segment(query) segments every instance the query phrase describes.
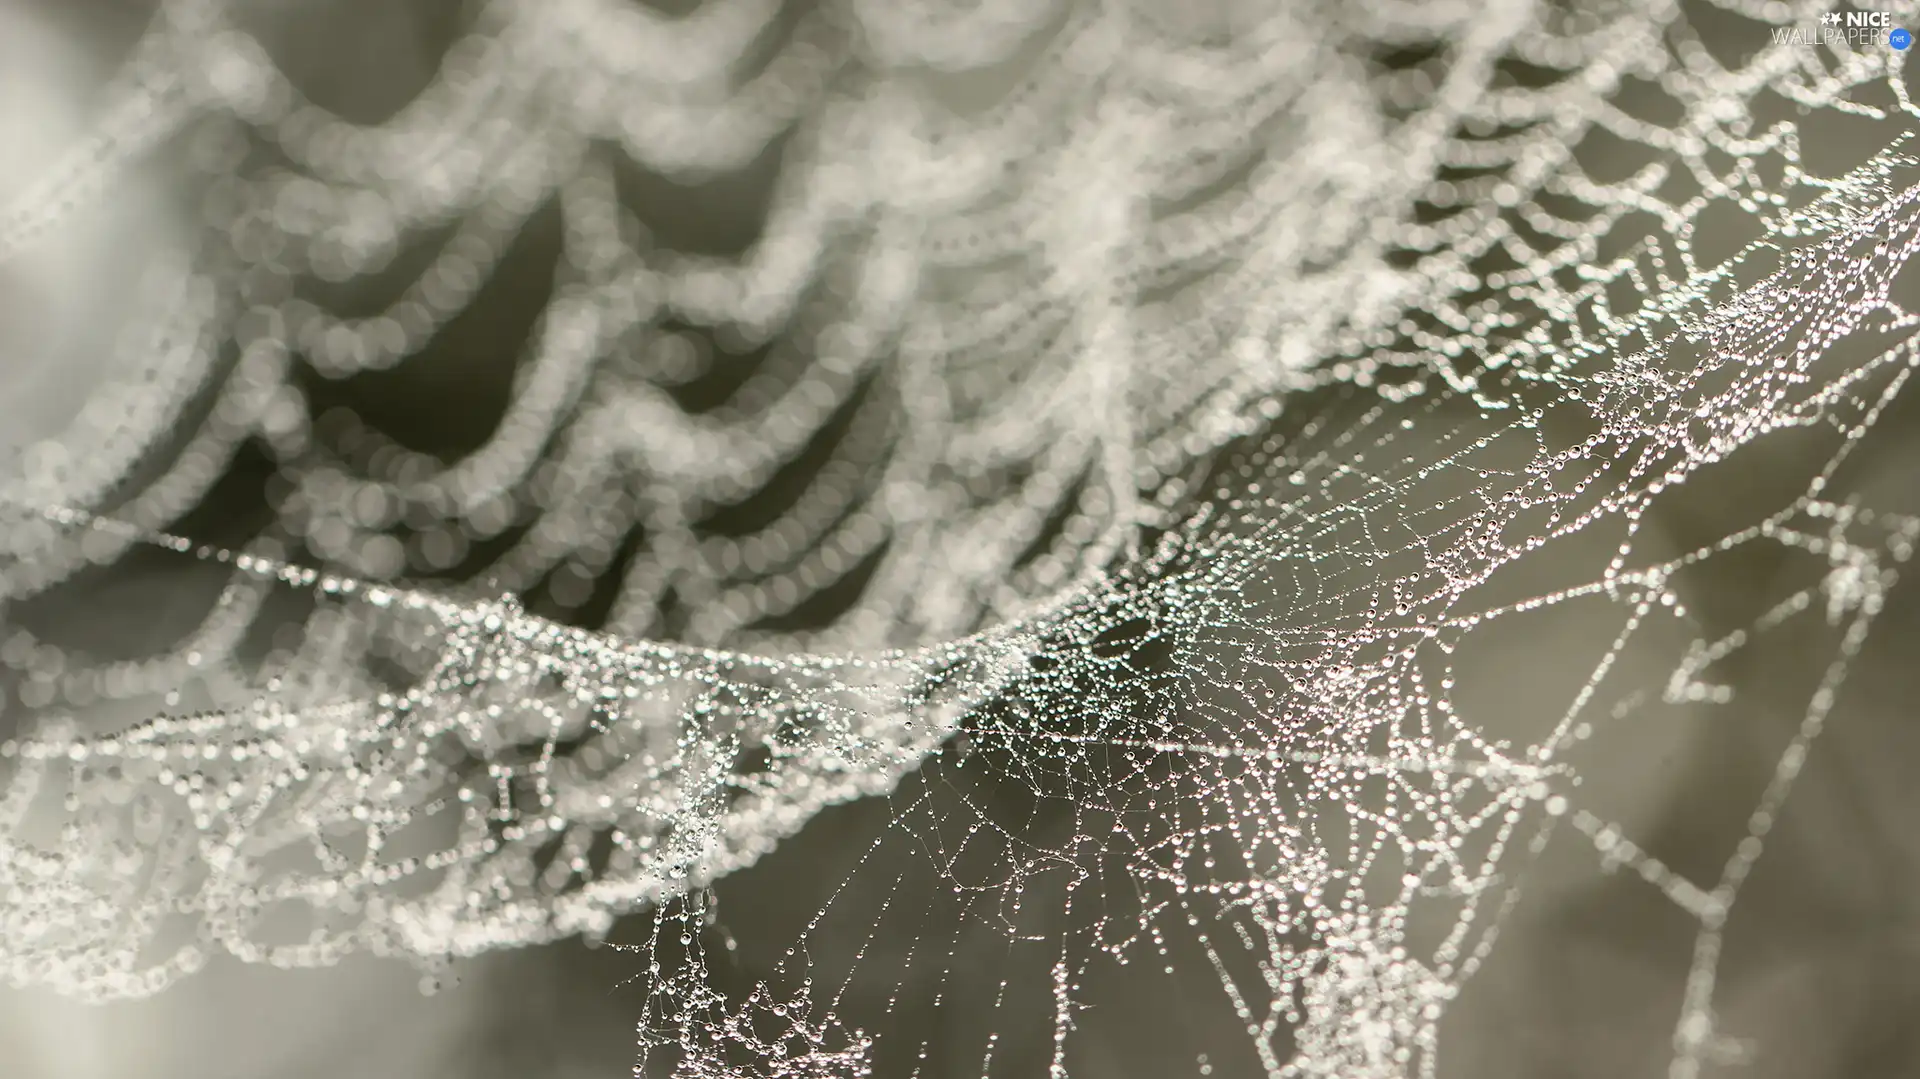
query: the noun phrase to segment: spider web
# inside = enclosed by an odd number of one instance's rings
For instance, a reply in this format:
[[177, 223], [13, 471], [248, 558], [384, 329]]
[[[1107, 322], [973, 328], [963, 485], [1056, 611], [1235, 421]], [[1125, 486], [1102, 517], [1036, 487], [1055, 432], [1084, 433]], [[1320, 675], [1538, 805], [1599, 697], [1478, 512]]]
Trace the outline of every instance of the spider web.
[[[640, 1068], [684, 1077], [938, 1073], [931, 1042], [889, 1042], [890, 1019], [996, 939], [1006, 951], [980, 1074], [1069, 1073], [1081, 1016], [1109, 964], [1143, 964], [1217, 996], [1246, 1034], [1199, 1065], [1285, 1076], [1433, 1075], [1446, 1011], [1488, 955], [1550, 841], [1643, 877], [1695, 930], [1672, 1067], [1682, 1077], [1738, 1051], [1714, 1004], [1725, 924], [1920, 525], [1831, 489], [1915, 364], [1915, 322], [1895, 287], [1920, 238], [1920, 175], [1901, 51], [1770, 39], [1768, 27], [1816, 25], [1823, 8], [1751, 4], [1226, 6], [1200, 17], [1175, 4], [710, 3], [682, 16], [609, 0], [480, 4], [423, 89], [391, 118], [357, 124], [306, 100], [238, 10], [193, 0], [163, 4], [110, 89], [95, 136], [0, 222], [0, 252], [17, 259], [163, 146], [209, 186], [194, 239], [153, 272], [105, 383], [61, 435], [30, 446], [0, 490], [9, 705], [22, 733], [0, 745], [0, 965], [9, 981], [100, 999], [155, 993], [218, 955], [296, 967], [370, 950], [423, 964], [613, 929], [642, 911]], [[1738, 707], [1726, 672], [1764, 637], [1813, 627], [1802, 716], [1723, 863], [1704, 877], [1666, 865], [1586, 793], [1589, 742], [1647, 717]], [[490, 434], [452, 461], [406, 444], [406, 424], [339, 390], [409, 365], [458, 321], [542, 216], [559, 224], [552, 284]], [[773, 853], [831, 806], [878, 797], [886, 822], [770, 966], [741, 966], [715, 917], [716, 881]], [[102, 564], [166, 558], [218, 579], [200, 624], [155, 655], [96, 657], [30, 628]], [[635, 212], [633, 171], [699, 185], [768, 159], [779, 163], [764, 229], [739, 259], [678, 248]], [[1818, 439], [1783, 498], [1699, 543], [1662, 547], [1647, 524], [1738, 455], [1799, 430]], [[1572, 609], [1608, 628], [1555, 708], [1501, 720], [1478, 649]], [[1797, 568], [1734, 625], [1700, 614], [1694, 580], [1760, 549]], [[265, 526], [224, 547], [180, 523], [257, 458], [273, 478]], [[1875, 147], [1838, 170], [1807, 158], [1802, 135], [1844, 118]], [[387, 304], [353, 314], [336, 285], [397, 279]]]

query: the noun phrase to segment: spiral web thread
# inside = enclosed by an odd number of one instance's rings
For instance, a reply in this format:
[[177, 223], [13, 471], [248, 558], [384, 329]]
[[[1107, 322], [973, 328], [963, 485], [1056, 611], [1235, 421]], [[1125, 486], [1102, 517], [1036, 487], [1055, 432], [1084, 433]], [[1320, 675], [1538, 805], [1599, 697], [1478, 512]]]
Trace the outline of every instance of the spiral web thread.
[[[1772, 4], [1369, 4], [1185, 14], [1183, 5], [719, 1], [678, 17], [614, 0], [489, 2], [413, 102], [383, 124], [355, 127], [304, 101], [235, 13], [205, 2], [166, 3], [115, 82], [94, 140], [0, 222], [0, 253], [58, 240], [60, 222], [156, 147], [178, 145], [210, 186], [195, 242], [156, 270], [114, 372], [63, 437], [33, 446], [5, 488], [0, 583], [10, 609], [58, 594], [82, 570], [152, 546], [218, 568], [226, 583], [199, 627], [156, 656], [97, 661], [9, 621], [2, 651], [19, 736], [0, 745], [0, 965], [9, 981], [100, 999], [154, 993], [219, 954], [295, 967], [369, 950], [425, 963], [610, 929], [619, 915], [650, 910], [641, 1065], [684, 1076], [869, 1074], [887, 1034], [841, 1015], [846, 999], [951, 968], [941, 924], [982, 919], [1050, 952], [1051, 1074], [1071, 1069], [1078, 999], [1103, 962], [1146, 962], [1197, 946], [1267, 1074], [1354, 1077], [1433, 1073], [1444, 1011], [1484, 958], [1550, 838], [1640, 875], [1698, 927], [1673, 1066], [1684, 1077], [1738, 1049], [1715, 1019], [1715, 976], [1725, 920], [1920, 526], [1826, 490], [1915, 364], [1915, 318], [1893, 296], [1920, 238], [1920, 162], [1903, 148], [1915, 115], [1895, 50], [1769, 41], [1767, 27], [1816, 24], [1822, 8]], [[1664, 709], [1739, 707], [1717, 673], [1765, 634], [1807, 620], [1830, 627], [1798, 729], [1717, 880], [1672, 871], [1581, 800], [1582, 746], [1595, 730]], [[496, 430], [478, 450], [446, 463], [309, 401], [318, 385], [405, 363], [466, 306], [532, 216], [565, 223], [556, 281]], [[772, 850], [829, 805], [886, 794], [887, 834], [950, 887], [951, 908], [894, 908], [900, 878], [864, 859], [770, 977], [724, 985], [703, 889]], [[1571, 605], [1601, 610], [1616, 632], [1566, 706], [1518, 738], [1492, 735], [1465, 704], [1453, 657], [1492, 627]], [[1829, 432], [1800, 496], [1691, 551], [1645, 551], [1640, 523], [1699, 473], [1787, 428]], [[782, 169], [763, 234], [739, 261], [665, 249], [622, 203], [615, 165], [693, 181], [744, 166], [776, 146]], [[1739, 630], [1706, 634], [1685, 593], [1697, 568], [1763, 546], [1814, 568]], [[235, 552], [171, 533], [247, 446], [270, 457], [280, 493], [269, 532]], [[910, 925], [906, 958], [815, 962], [808, 944], [839, 909]], [[431, 240], [429, 265], [381, 314], [332, 314], [306, 285], [364, 279]], [[1873, 123], [1881, 152], [1834, 173], [1802, 158], [1800, 131], [1838, 115]], [[1562, 588], [1514, 594], [1506, 574], [1591, 533], [1616, 553]], [[1665, 651], [1665, 684], [1622, 684], [1614, 660], [1647, 638]], [[1014, 87], [989, 104], [959, 99], [957, 73], [1000, 65]], [[1725, 211], [1753, 238], [1710, 256], [1695, 226]], [[1030, 794], [1014, 813], [969, 793], [984, 774]], [[687, 326], [728, 333], [734, 356], [693, 345]], [[772, 502], [763, 522], [729, 523], [730, 508]], [[690, 384], [723, 386], [720, 403], [689, 404]], [[987, 1042], [981, 1072], [1018, 1071]]]

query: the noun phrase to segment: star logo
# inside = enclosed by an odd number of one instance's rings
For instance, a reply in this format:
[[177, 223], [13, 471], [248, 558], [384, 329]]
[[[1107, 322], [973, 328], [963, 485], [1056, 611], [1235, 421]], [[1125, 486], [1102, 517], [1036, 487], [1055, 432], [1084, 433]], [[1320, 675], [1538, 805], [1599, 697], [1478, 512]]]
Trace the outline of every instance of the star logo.
[[1840, 23], [1841, 19], [1841, 14], [1837, 11], [1828, 11], [1822, 15], [1822, 23], [1827, 24], [1836, 25]]

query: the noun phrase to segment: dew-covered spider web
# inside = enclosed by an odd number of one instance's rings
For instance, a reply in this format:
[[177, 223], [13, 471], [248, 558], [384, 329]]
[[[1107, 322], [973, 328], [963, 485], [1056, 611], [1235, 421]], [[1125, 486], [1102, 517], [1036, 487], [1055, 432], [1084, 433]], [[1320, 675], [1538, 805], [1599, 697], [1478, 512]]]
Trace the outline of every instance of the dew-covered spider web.
[[[87, 135], [0, 218], [0, 258], [23, 267], [143, 169], [170, 169], [192, 215], [158, 244], [85, 402], [29, 440], [8, 437], [0, 526], [0, 967], [7, 981], [100, 1000], [157, 993], [216, 957], [306, 967], [369, 951], [422, 965], [629, 926], [643, 1073], [694, 1077], [958, 1074], [902, 1018], [994, 946], [1007, 965], [965, 1067], [985, 1076], [1081, 1074], [1081, 1017], [1115, 966], [1163, 970], [1171, 1013], [1211, 1007], [1233, 1019], [1198, 1074], [1433, 1076], [1449, 1056], [1445, 1022], [1552, 849], [1643, 880], [1693, 939], [1669, 1057], [1683, 1078], [1739, 1055], [1716, 995], [1727, 923], [1916, 538], [1920, 521], [1846, 488], [1852, 464], [1920, 359], [1898, 278], [1920, 244], [1920, 171], [1903, 49], [1827, 34], [1819, 3], [1692, 3], [715, 0], [683, 12], [625, 0], [501, 0], [463, 5], [433, 71], [388, 116], [346, 117], [307, 97], [250, 5], [166, 0], [98, 95]], [[1732, 676], [1761, 640], [1792, 637], [1794, 719], [1715, 865], [1670, 866], [1592, 792], [1591, 748], [1622, 730], [1743, 720]], [[776, 853], [832, 805], [884, 806], [870, 844], [820, 861], [817, 909], [755, 968], [735, 961], [715, 882]], [[509, 384], [476, 405], [444, 343], [504, 301], [488, 281], [508, 262], [547, 268]], [[193, 627], [156, 648], [89, 647], [44, 628], [77, 606], [99, 623], [141, 618], [110, 586], [131, 568], [196, 583]], [[765, 219], [735, 253], [703, 249], [658, 202], [728, 185], [767, 176]], [[1701, 534], [1650, 525], [1784, 439], [1742, 521]], [[1573, 679], [1533, 694], [1497, 656], [1570, 610]], [[416, 432], [465, 410], [485, 419], [460, 453], [423, 446]], [[422, 362], [442, 389], [395, 409], [382, 399]]]

